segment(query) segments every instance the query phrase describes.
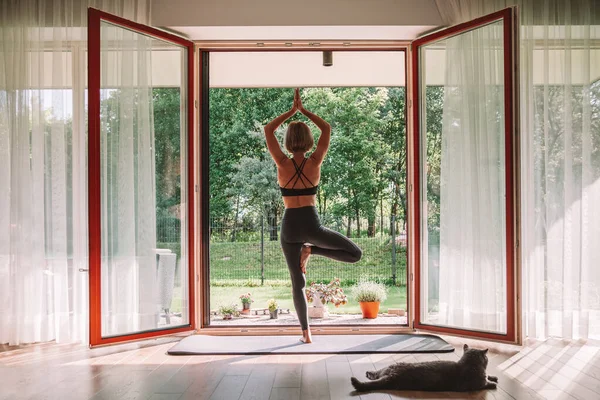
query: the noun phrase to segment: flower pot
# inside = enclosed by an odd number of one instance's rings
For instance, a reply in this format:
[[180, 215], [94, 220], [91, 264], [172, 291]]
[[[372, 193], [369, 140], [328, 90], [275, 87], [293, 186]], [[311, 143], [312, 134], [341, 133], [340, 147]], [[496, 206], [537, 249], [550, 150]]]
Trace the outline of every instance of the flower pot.
[[362, 312], [363, 318], [368, 319], [372, 319], [377, 318], [380, 303], [378, 302], [360, 302], [359, 304]]
[[270, 312], [270, 319], [278, 319], [278, 309], [275, 310], [271, 311]]
[[312, 306], [314, 307], [308, 307], [307, 312], [308, 310], [308, 317], [311, 318], [323, 318], [326, 316], [327, 312], [327, 308], [322, 306], [320, 307], [316, 306]]
[[223, 316], [223, 319], [226, 320], [230, 320], [232, 319], [232, 315], [231, 314], [227, 314]]
[[250, 314], [250, 303], [242, 303], [243, 309], [241, 311], [242, 314]]

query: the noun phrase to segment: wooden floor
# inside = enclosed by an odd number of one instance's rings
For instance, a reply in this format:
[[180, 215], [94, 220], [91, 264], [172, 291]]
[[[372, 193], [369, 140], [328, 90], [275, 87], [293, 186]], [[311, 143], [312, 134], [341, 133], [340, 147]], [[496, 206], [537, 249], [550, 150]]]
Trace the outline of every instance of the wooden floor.
[[[15, 348], [0, 347], [0, 399], [109, 399], [113, 400], [154, 399], [166, 400], [187, 399], [404, 399], [422, 398], [431, 399], [457, 398], [482, 399], [600, 399], [600, 342], [565, 342], [554, 340], [530, 344], [521, 348], [445, 337], [456, 347], [456, 353], [433, 355], [377, 355], [261, 356], [168, 356], [165, 351], [181, 337], [166, 338], [89, 350], [85, 346], [48, 344], [32, 345]], [[397, 361], [410, 362], [443, 359], [455, 360], [460, 357], [465, 342], [475, 347], [490, 347], [490, 363], [488, 373], [500, 377], [498, 390], [467, 393], [388, 392], [357, 395], [350, 385], [350, 376], [363, 377], [366, 370], [382, 367]]]

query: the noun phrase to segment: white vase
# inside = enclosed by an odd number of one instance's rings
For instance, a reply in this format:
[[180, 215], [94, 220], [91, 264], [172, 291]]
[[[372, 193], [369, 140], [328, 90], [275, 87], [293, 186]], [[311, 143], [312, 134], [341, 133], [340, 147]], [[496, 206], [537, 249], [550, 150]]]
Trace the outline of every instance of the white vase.
[[327, 308], [325, 307], [308, 307], [307, 312], [308, 310], [308, 317], [311, 318], [324, 318], [327, 314]]
[[309, 303], [308, 312], [308, 317], [311, 318], [324, 318], [327, 314], [327, 308], [322, 302], [321, 298], [317, 293], [313, 298], [313, 302]]

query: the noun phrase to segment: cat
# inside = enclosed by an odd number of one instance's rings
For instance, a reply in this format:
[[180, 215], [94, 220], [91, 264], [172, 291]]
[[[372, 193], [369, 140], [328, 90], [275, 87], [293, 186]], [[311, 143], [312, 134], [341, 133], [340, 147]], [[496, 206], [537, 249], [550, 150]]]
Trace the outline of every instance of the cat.
[[413, 363], [398, 363], [379, 370], [366, 372], [366, 376], [370, 381], [363, 382], [354, 377], [351, 378], [351, 383], [357, 391], [386, 390], [448, 391], [459, 392], [466, 392], [487, 389], [495, 389], [498, 381], [497, 377], [486, 375], [486, 368], [488, 363], [487, 354], [488, 349], [482, 350], [470, 348], [465, 343], [464, 354], [458, 362], [452, 361], [440, 361]]

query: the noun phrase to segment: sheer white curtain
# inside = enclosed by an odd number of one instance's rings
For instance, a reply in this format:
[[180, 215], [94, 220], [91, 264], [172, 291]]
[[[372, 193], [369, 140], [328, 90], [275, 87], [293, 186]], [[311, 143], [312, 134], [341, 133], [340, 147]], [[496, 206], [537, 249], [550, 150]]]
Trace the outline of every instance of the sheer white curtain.
[[150, 18], [149, 1], [95, 0], [76, 2], [65, 0], [8, 0], [0, 2], [0, 342], [13, 344], [46, 341], [87, 341], [88, 330], [87, 221], [87, 155], [85, 110], [86, 96], [85, 76], [87, 5], [147, 24]]
[[462, 22], [515, 4], [519, 6], [520, 28], [520, 65], [521, 191], [523, 327], [525, 335], [538, 338], [553, 336], [568, 338], [600, 337], [600, 215], [600, 8], [594, 0], [565, 1], [559, 0], [509, 1], [435, 0], [447, 24]]
[[506, 333], [506, 261], [504, 131], [503, 37], [502, 22], [497, 22], [450, 38], [436, 45], [445, 49], [445, 71], [442, 128], [440, 187], [440, 203], [439, 314], [437, 323], [461, 328]]
[[107, 336], [157, 328], [160, 306], [157, 301], [156, 262], [156, 219], [155, 148], [152, 91], [152, 47], [154, 40], [149, 37], [109, 23], [101, 22], [101, 123], [100, 136], [102, 203], [101, 222], [102, 246], [102, 334]]

